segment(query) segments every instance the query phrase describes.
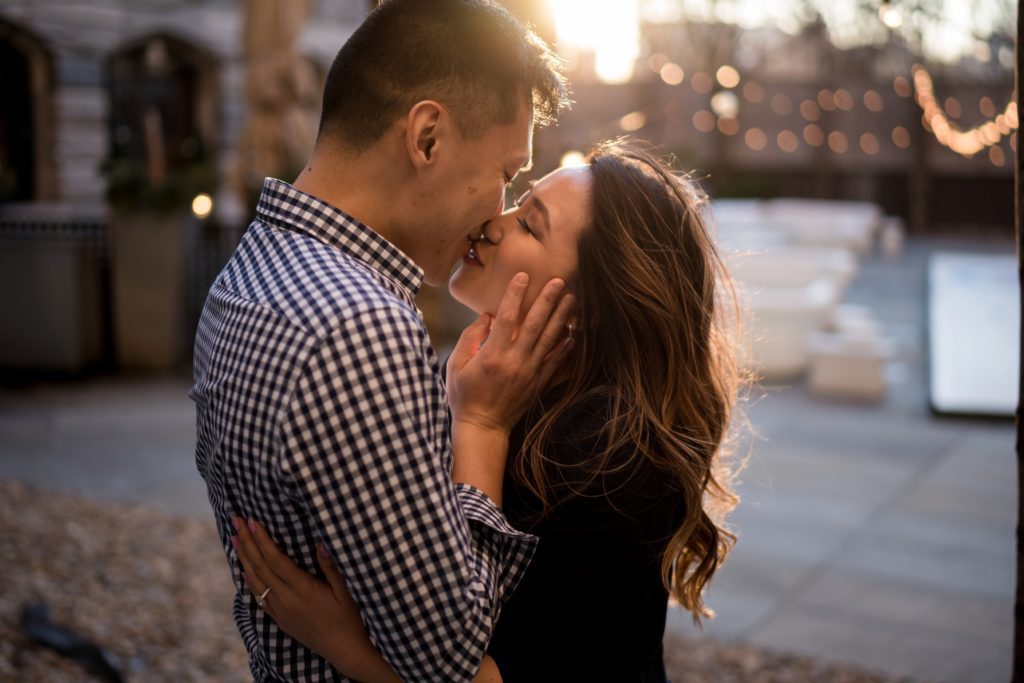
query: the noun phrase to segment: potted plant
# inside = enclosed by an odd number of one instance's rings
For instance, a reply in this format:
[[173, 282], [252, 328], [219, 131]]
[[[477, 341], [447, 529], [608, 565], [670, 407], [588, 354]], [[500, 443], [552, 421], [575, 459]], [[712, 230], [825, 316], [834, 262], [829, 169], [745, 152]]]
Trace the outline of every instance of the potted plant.
[[[119, 368], [140, 370], [167, 370], [181, 361], [184, 331], [185, 262], [189, 228], [196, 222], [191, 209], [196, 196], [215, 192], [218, 182], [216, 170], [203, 153], [199, 143], [194, 141], [194, 151], [186, 162], [169, 166], [164, 159], [162, 134], [146, 134], [145, 156], [125, 154], [116, 143], [117, 135], [111, 135], [115, 143], [102, 169], [107, 180], [107, 199], [110, 210], [111, 280], [115, 350]], [[159, 126], [146, 125], [147, 132], [160, 130]]]

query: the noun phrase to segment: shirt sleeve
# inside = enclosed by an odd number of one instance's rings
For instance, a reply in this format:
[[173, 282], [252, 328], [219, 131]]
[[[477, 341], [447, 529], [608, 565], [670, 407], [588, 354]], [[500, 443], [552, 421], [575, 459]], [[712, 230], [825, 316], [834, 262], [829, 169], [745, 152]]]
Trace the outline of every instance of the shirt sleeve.
[[439, 388], [436, 364], [425, 330], [415, 313], [400, 306], [380, 306], [357, 314], [327, 337], [306, 363], [284, 421], [281, 472], [311, 511], [317, 533], [330, 546], [348, 586], [361, 610], [368, 632], [384, 657], [404, 680], [471, 680], [479, 668], [505, 596], [521, 578], [536, 547], [535, 537], [515, 531], [487, 495], [470, 486], [453, 486], [443, 389]]

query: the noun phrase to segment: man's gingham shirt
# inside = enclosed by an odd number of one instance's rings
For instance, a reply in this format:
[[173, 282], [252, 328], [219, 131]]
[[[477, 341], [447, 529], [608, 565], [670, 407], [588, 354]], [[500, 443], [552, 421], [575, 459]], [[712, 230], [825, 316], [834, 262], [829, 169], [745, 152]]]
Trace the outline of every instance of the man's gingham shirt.
[[241, 567], [230, 544], [232, 514], [261, 520], [284, 551], [306, 569], [319, 573], [315, 555], [317, 542], [324, 541], [331, 549], [376, 646], [405, 681], [470, 681], [484, 654], [502, 602], [523, 575], [537, 540], [511, 528], [493, 502], [475, 487], [452, 484], [446, 396], [435, 354], [413, 298], [422, 281], [422, 271], [396, 247], [342, 212], [280, 181], [266, 180], [255, 219], [209, 293], [196, 336], [193, 399], [197, 405], [197, 467], [204, 478], [236, 587], [234, 616], [246, 646], [255, 680], [346, 680], [324, 660], [285, 635], [259, 607], [240, 575]]

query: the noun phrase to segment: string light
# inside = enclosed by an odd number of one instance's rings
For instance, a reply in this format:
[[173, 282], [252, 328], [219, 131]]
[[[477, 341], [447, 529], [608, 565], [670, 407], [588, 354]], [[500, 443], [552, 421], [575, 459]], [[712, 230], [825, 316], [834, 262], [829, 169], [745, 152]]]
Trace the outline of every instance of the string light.
[[849, 143], [845, 134], [840, 131], [832, 131], [827, 138], [829, 147], [834, 153], [843, 154], [847, 152], [849, 148]]
[[851, 94], [847, 90], [840, 88], [834, 92], [834, 103], [837, 108], [844, 111], [851, 111], [854, 106], [854, 100]]
[[[1002, 112], [992, 120], [987, 121], [967, 130], [963, 130], [955, 123], [951, 121], [935, 97], [933, 80], [923, 65], [915, 64], [911, 70], [916, 101], [923, 111], [922, 123], [942, 145], [965, 157], [973, 156], [987, 147], [991, 147], [999, 143], [1002, 137], [1017, 129], [1019, 124], [1018, 118], [1017, 103], [1011, 100]], [[998, 156], [990, 154], [990, 159], [995, 163]]]
[[691, 86], [697, 93], [706, 94], [710, 92], [714, 83], [713, 79], [708, 74], [701, 72], [697, 72], [691, 79]]
[[699, 110], [692, 116], [692, 121], [694, 128], [703, 133], [708, 133], [712, 131], [716, 125], [714, 116], [710, 111], [704, 110]]
[[864, 93], [863, 99], [865, 107], [870, 111], [877, 113], [883, 110], [884, 105], [882, 97], [875, 90], [869, 90]]
[[821, 113], [819, 106], [813, 101], [809, 99], [805, 99], [800, 103], [799, 111], [804, 119], [811, 122], [817, 121], [820, 117]]
[[[1017, 102], [1011, 100], [999, 114], [990, 97], [981, 97], [977, 108], [990, 119], [968, 129], [961, 129], [954, 120], [962, 115], [963, 107], [955, 97], [949, 97], [941, 102], [935, 96], [933, 79], [924, 66], [916, 63], [911, 70], [911, 79], [899, 75], [893, 79], [893, 90], [902, 97], [913, 97], [922, 111], [921, 124], [941, 144], [967, 158], [987, 149], [990, 162], [1000, 167], [1006, 163], [1006, 154], [997, 146], [1005, 136], [1012, 150], [1016, 148], [1016, 132], [1019, 127]], [[801, 101], [798, 108], [801, 117], [810, 124], [803, 127], [802, 136], [785, 130], [774, 139], [778, 148], [787, 153], [795, 152], [802, 138], [811, 148], [826, 144], [834, 153], [843, 154], [850, 150], [852, 141], [841, 131], [826, 132], [813, 123], [820, 119], [822, 111], [853, 110], [855, 103], [853, 94], [841, 88], [834, 91], [823, 89], [814, 97]], [[741, 132], [737, 116], [739, 100], [729, 89], [737, 87], [743, 79], [734, 66], [723, 65], [711, 75], [703, 72], [694, 73], [690, 80], [691, 88], [700, 93], [709, 93], [716, 82], [727, 90], [717, 92], [710, 103], [714, 111], [700, 110], [694, 113], [691, 121], [694, 129], [708, 134], [717, 128], [722, 134], [733, 136]], [[684, 79], [683, 69], [660, 52], [649, 59], [649, 67], [669, 85], [679, 85]], [[745, 144], [754, 151], [764, 150], [769, 139], [763, 130], [751, 127], [743, 136]], [[862, 152], [871, 157], [882, 151], [879, 139], [874, 134], [866, 133], [854, 138]], [[765, 90], [758, 82], [746, 81], [742, 89], [742, 98], [753, 104], [767, 100]], [[777, 92], [770, 100], [771, 108], [779, 115], [788, 115], [793, 110], [793, 100]], [[862, 95], [866, 110], [877, 113], [884, 109], [884, 100], [876, 90], [869, 90]], [[618, 121], [623, 130], [636, 130], [646, 123], [643, 112], [632, 112]], [[910, 148], [911, 136], [905, 127], [896, 125], [891, 134], [892, 143], [899, 149]], [[682, 112], [675, 112], [677, 119]]]
[[763, 131], [759, 128], [754, 127], [747, 130], [744, 136], [744, 140], [748, 147], [755, 151], [760, 151], [764, 149], [767, 144], [767, 137]]
[[818, 126], [814, 124], [806, 125], [803, 132], [804, 140], [813, 147], [819, 147], [825, 142], [825, 136], [823, 130]]
[[784, 153], [793, 153], [799, 148], [799, 140], [794, 132], [787, 130], [783, 130], [776, 136], [776, 144]]
[[742, 91], [744, 98], [751, 103], [756, 104], [762, 102], [765, 97], [765, 92], [763, 87], [759, 84], [753, 81], [747, 81], [744, 85]]

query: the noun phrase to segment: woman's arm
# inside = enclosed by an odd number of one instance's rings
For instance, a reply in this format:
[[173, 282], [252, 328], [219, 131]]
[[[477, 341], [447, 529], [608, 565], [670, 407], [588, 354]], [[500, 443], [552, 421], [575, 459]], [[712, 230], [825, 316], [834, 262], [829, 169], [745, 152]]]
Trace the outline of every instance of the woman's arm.
[[[263, 601], [264, 609], [286, 633], [327, 660], [347, 677], [366, 683], [393, 683], [402, 681], [372, 644], [363, 624], [356, 604], [345, 586], [344, 580], [324, 546], [318, 546], [317, 560], [327, 579], [326, 584], [300, 568], [278, 548], [260, 524], [236, 519], [237, 536], [232, 539], [251, 591], [257, 596], [270, 588]], [[494, 659], [486, 656], [473, 683], [501, 683], [502, 679]]]
[[232, 541], [243, 568], [245, 581], [254, 595], [261, 596], [269, 589], [262, 601], [262, 607], [284, 632], [326, 659], [338, 670], [348, 677], [367, 683], [393, 683], [402, 681], [372, 644], [363, 624], [358, 608], [324, 545], [318, 547], [317, 560], [327, 579], [327, 584], [300, 568], [274, 544], [261, 524], [234, 518], [238, 534]]

